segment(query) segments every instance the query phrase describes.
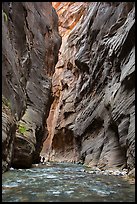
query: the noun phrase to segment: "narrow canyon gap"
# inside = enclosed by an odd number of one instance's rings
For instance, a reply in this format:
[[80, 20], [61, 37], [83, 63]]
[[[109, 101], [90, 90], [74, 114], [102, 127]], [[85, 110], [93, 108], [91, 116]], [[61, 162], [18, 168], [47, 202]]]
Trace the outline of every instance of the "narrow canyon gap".
[[59, 16], [59, 31], [62, 37], [62, 44], [59, 53], [59, 60], [56, 66], [52, 81], [52, 88], [54, 96], [54, 100], [52, 104], [47, 122], [49, 134], [45, 142], [41, 153], [47, 160], [54, 161], [80, 162], [89, 166], [97, 166], [102, 169], [113, 168], [128, 168], [129, 171], [135, 168], [135, 85], [135, 9], [134, 2], [52, 2]]
[[97, 166], [101, 169], [114, 168], [128, 168], [128, 171], [135, 169], [135, 6], [133, 2], [36, 2], [3, 2], [2, 7], [2, 160], [2, 172], [7, 171], [11, 166], [17, 168], [29, 168], [32, 164], [40, 162], [40, 154], [44, 156], [50, 161], [59, 161], [77, 162], [91, 166]]

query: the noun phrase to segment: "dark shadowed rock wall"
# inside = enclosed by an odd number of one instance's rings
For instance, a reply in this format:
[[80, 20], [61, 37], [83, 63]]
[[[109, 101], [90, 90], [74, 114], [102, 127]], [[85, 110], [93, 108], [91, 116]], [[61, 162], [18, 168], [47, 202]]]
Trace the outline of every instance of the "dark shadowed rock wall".
[[[118, 167], [123, 168], [127, 167], [130, 170], [135, 167], [135, 95], [134, 90], [135, 84], [135, 8], [133, 2], [89, 2], [85, 12], [74, 27], [67, 36], [63, 37], [63, 42], [60, 51], [60, 56], [53, 79], [53, 90], [55, 98], [50, 115], [49, 121], [52, 121], [48, 127], [51, 133], [49, 139], [51, 147], [49, 151], [49, 159], [56, 161], [79, 161], [90, 166], [97, 166], [103, 169], [104, 168]], [[62, 14], [60, 3], [56, 7], [58, 14]]]
[[58, 32], [58, 18], [56, 12], [50, 2], [23, 2], [25, 3], [17, 2], [3, 2], [2, 9], [2, 93], [3, 97], [2, 104], [3, 108], [2, 123], [2, 143], [3, 147], [2, 151], [3, 159], [3, 172], [11, 166], [22, 168], [30, 167], [31, 164], [39, 161], [39, 155], [42, 148], [42, 144], [47, 136], [47, 130], [45, 126], [49, 111], [53, 98], [51, 88], [51, 76], [53, 75], [55, 66], [58, 60], [58, 53], [61, 43], [61, 38]]

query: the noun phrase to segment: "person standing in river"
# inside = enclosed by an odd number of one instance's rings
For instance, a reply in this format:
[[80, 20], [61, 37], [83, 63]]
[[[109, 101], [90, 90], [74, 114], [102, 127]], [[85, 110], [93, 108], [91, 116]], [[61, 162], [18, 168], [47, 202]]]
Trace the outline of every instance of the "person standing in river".
[[45, 157], [42, 158], [42, 163], [44, 164], [45, 161]]
[[45, 157], [43, 156], [42, 155], [40, 160], [43, 165], [45, 162]]

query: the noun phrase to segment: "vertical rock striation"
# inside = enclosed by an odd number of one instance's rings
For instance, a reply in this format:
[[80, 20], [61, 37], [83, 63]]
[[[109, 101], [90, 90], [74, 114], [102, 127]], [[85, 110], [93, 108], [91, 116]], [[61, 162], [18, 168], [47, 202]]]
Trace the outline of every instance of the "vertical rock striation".
[[[71, 161], [75, 160], [74, 157], [77, 157], [77, 145], [75, 145], [75, 139], [73, 139], [73, 132], [69, 131], [66, 134], [65, 129], [60, 130], [62, 131], [57, 132], [58, 137], [55, 137], [56, 128], [58, 121], [57, 123], [58, 118], [63, 125], [64, 121], [63, 118], [59, 119], [61, 110], [60, 111], [60, 106], [62, 107], [63, 102], [63, 98], [62, 98], [65, 92], [67, 93], [68, 84], [73, 86], [77, 79], [76, 80], [72, 72], [74, 72], [73, 70], [68, 72], [63, 68], [67, 67], [67, 63], [71, 70], [71, 64], [68, 63], [68, 58], [74, 59], [75, 54], [75, 52], [73, 56], [73, 49], [68, 51], [71, 51], [68, 55], [67, 40], [69, 35], [72, 30], [79, 21], [83, 17], [87, 7], [87, 3], [81, 2], [52, 2], [53, 5], [57, 12], [59, 16], [59, 31], [62, 37], [62, 44], [59, 53], [59, 60], [56, 67], [55, 72], [52, 79], [52, 87], [54, 98], [53, 104], [52, 104], [51, 108], [47, 122], [47, 126], [49, 134], [48, 137], [44, 143], [43, 148], [41, 154], [46, 157], [47, 160], [55, 160], [53, 159], [60, 161]], [[57, 141], [55, 142], [55, 146], [56, 151], [52, 146], [53, 146], [52, 139]], [[73, 101], [73, 95], [71, 100]], [[53, 155], [56, 154], [56, 156]], [[68, 136], [65, 135], [67, 134]]]
[[[51, 133], [48, 139], [51, 146], [50, 151], [50, 160], [65, 161], [80, 161], [90, 166], [97, 166], [101, 168], [111, 168], [118, 167], [122, 168], [126, 167], [130, 170], [135, 167], [135, 88], [135, 24], [135, 9], [134, 2], [89, 2], [85, 8], [78, 21], [74, 25], [73, 29], [63, 36], [63, 41], [60, 53], [59, 61], [56, 66], [56, 71], [53, 80], [53, 90], [55, 97], [52, 107], [49, 120], [55, 123], [48, 127]], [[61, 3], [64, 7], [64, 2], [60, 3], [57, 1], [55, 6], [59, 15], [66, 15], [68, 8], [65, 14], [61, 11]], [[73, 4], [68, 5], [74, 6], [75, 2], [68, 2]], [[60, 26], [62, 26], [62, 17], [58, 16], [61, 18]], [[81, 4], [86, 5], [82, 1]], [[65, 21], [65, 28], [67, 28]]]
[[[22, 168], [26, 168], [31, 166], [31, 164], [39, 161], [39, 155], [42, 148], [42, 145], [47, 136], [47, 131], [45, 124], [53, 98], [51, 88], [52, 87], [51, 80], [52, 74], [53, 76], [55, 66], [58, 60], [58, 53], [61, 43], [61, 38], [58, 32], [58, 18], [56, 13], [50, 2], [26, 2], [22, 3], [14, 2], [3, 2], [2, 37], [2, 81], [2, 92], [4, 100], [7, 100], [10, 105], [9, 110], [10, 113], [3, 111], [2, 126], [3, 131], [2, 136], [7, 139], [9, 143], [7, 145], [13, 144], [12, 157], [12, 163], [10, 162], [13, 167]], [[9, 162], [7, 160], [8, 156], [2, 157], [8, 164], [4, 168], [3, 172], [9, 167]], [[16, 125], [12, 134], [14, 137], [9, 135], [10, 127]], [[6, 155], [4, 151], [9, 151], [8, 147], [3, 146], [3, 155]], [[7, 129], [5, 131], [6, 125]]]

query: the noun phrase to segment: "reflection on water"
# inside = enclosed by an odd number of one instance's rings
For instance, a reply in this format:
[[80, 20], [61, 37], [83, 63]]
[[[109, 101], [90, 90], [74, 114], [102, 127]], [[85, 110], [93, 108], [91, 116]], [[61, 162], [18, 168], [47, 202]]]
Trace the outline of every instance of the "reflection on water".
[[12, 169], [2, 175], [2, 201], [5, 202], [135, 202], [135, 184], [130, 184], [118, 176], [114, 176], [90, 174], [84, 171], [85, 166], [75, 164], [61, 163], [51, 163], [47, 166], [43, 165], [33, 168], [29, 169]]

